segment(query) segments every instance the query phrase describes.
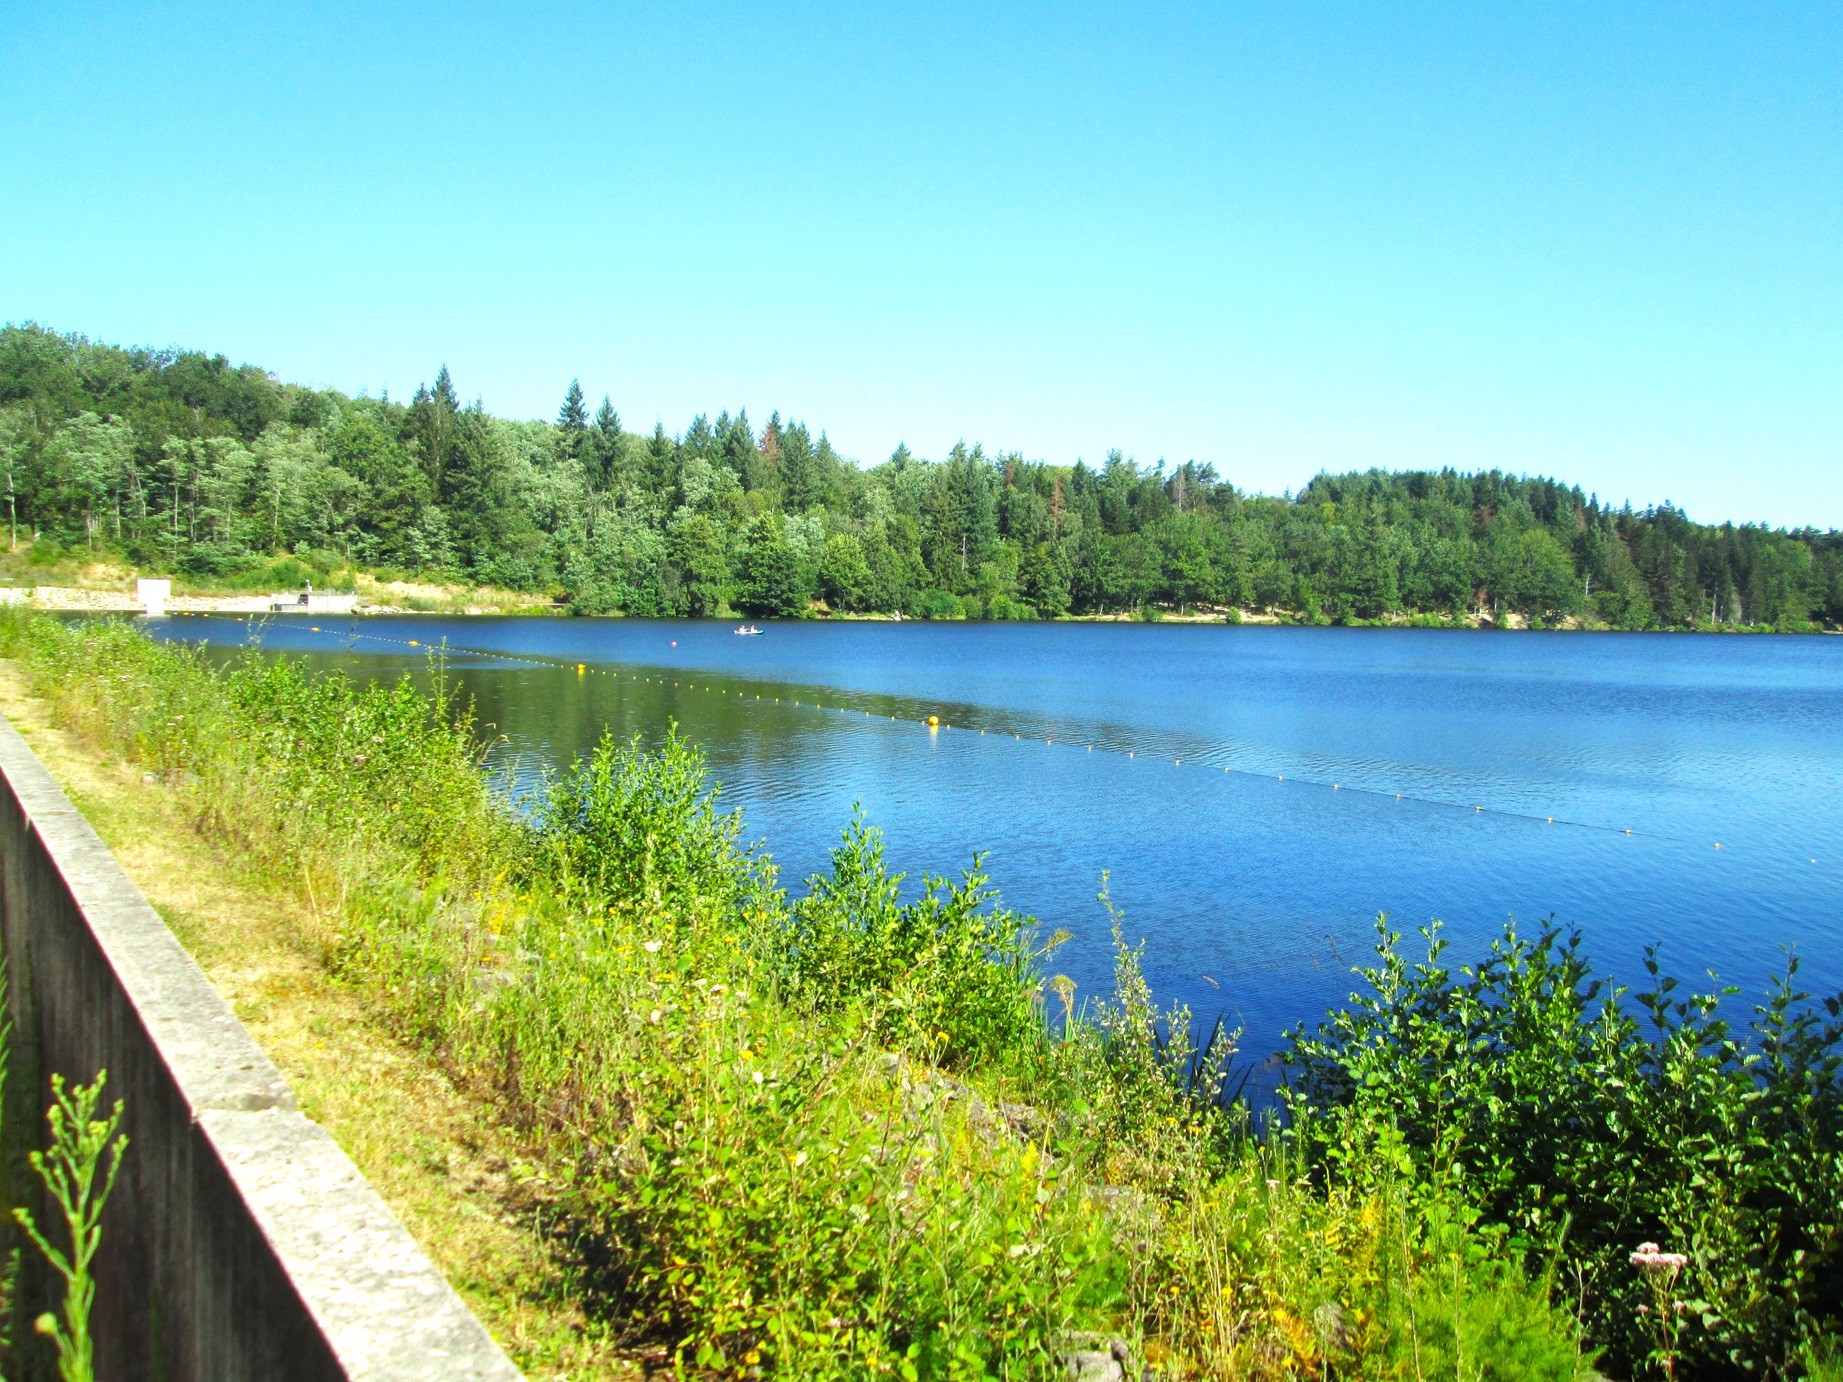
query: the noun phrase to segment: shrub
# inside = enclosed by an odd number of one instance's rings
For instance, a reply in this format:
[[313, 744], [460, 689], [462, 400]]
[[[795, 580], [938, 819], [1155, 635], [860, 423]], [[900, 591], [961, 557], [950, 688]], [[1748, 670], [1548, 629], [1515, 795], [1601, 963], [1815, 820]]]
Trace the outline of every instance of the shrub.
[[1033, 620], [1038, 617], [1037, 611], [1030, 605], [1013, 599], [1001, 593], [993, 595], [987, 602], [983, 614], [984, 618], [995, 621], [1024, 621]]
[[623, 746], [607, 735], [586, 758], [578, 758], [549, 785], [532, 810], [543, 868], [558, 883], [607, 901], [659, 909], [676, 916], [702, 906], [718, 914], [745, 913], [754, 918], [780, 909], [772, 865], [753, 852], [737, 847], [743, 825], [740, 814], [718, 812], [719, 792], [709, 786], [702, 752], [680, 738], [674, 725], [658, 753], [643, 752], [637, 739]]
[[1711, 1377], [1792, 1375], [1817, 1332], [1837, 1328], [1843, 1293], [1843, 1024], [1835, 997], [1814, 1010], [1796, 986], [1796, 959], [1740, 1035], [1719, 1014], [1726, 990], [1680, 997], [1653, 954], [1645, 962], [1655, 986], [1631, 999], [1593, 979], [1578, 936], [1547, 929], [1532, 939], [1509, 928], [1482, 965], [1450, 971], [1437, 927], [1426, 928], [1426, 957], [1411, 966], [1383, 921], [1376, 965], [1361, 971], [1370, 988], [1316, 1031], [1291, 1035], [1287, 1099], [1314, 1164], [1357, 1181], [1392, 1163], [1422, 1182], [1459, 1194], [1533, 1260], [1558, 1259], [1616, 1367], [1639, 1370], [1657, 1346], [1647, 1324], [1651, 1290], [1627, 1258], [1642, 1239], [1688, 1255], [1681, 1291], [1687, 1317], [1675, 1348], [1693, 1375]]
[[965, 607], [960, 599], [948, 592], [937, 589], [926, 589], [915, 597], [910, 612], [912, 617], [927, 619], [958, 619], [966, 616]]
[[808, 1006], [826, 1012], [863, 1004], [872, 1027], [881, 1037], [955, 1068], [1030, 1061], [1041, 1050], [1044, 1028], [1026, 921], [1000, 904], [978, 862], [957, 881], [929, 876], [922, 896], [906, 904], [901, 901], [902, 876], [887, 873], [881, 834], [857, 815], [832, 855], [832, 872], [809, 879], [809, 892], [785, 913], [785, 922], [768, 955]]

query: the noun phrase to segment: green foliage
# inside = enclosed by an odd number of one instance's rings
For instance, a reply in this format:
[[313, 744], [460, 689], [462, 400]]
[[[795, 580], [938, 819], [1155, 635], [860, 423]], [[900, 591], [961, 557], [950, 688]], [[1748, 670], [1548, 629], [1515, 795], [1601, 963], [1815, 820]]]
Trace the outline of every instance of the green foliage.
[[29, 325], [0, 328], [0, 444], [33, 562], [93, 551], [242, 588], [258, 588], [266, 560], [292, 553], [317, 569], [363, 564], [558, 593], [576, 613], [651, 616], [804, 615], [815, 596], [835, 611], [988, 618], [1259, 608], [1302, 623], [1574, 621], [1612, 627], [1801, 629], [1843, 623], [1843, 534], [1694, 524], [1672, 507], [1615, 510], [1552, 480], [1453, 472], [1321, 474], [1290, 499], [1245, 495], [1204, 464], [1148, 468], [1112, 452], [1100, 468], [1051, 466], [959, 444], [941, 461], [919, 461], [904, 448], [868, 469], [839, 457], [825, 436], [776, 414], [756, 437], [745, 414], [695, 417], [681, 435], [630, 436], [606, 397], [591, 423], [580, 384], [572, 380], [554, 423], [505, 421], [462, 403], [445, 367], [406, 404], [288, 386], [257, 369], [190, 352], [126, 351]]
[[742, 566], [738, 606], [747, 613], [767, 617], [797, 617], [806, 611], [809, 599], [809, 584], [799, 556], [786, 541], [780, 523], [766, 518], [755, 526]]
[[1359, 1180], [1381, 1166], [1457, 1193], [1537, 1260], [1556, 1259], [1616, 1364], [1632, 1370], [1653, 1354], [1651, 1282], [1628, 1259], [1642, 1239], [1688, 1255], [1682, 1283], [1685, 1321], [1671, 1347], [1698, 1377], [1789, 1375], [1819, 1332], [1837, 1330], [1843, 1293], [1843, 1005], [1834, 997], [1815, 1010], [1796, 986], [1796, 960], [1741, 1034], [1719, 1015], [1723, 991], [1684, 996], [1648, 957], [1654, 987], [1631, 1000], [1593, 980], [1578, 937], [1547, 929], [1532, 939], [1509, 929], [1479, 966], [1448, 970], [1437, 928], [1428, 928], [1426, 957], [1410, 965], [1395, 934], [1380, 923], [1379, 962], [1362, 972], [1369, 988], [1310, 1036], [1301, 1028], [1291, 1037], [1289, 1102], [1313, 1162], [1330, 1174]]
[[753, 853], [737, 848], [742, 826], [740, 813], [720, 814], [717, 792], [709, 787], [702, 751], [682, 740], [673, 726], [658, 753], [643, 752], [637, 740], [622, 746], [606, 735], [589, 756], [575, 760], [551, 785], [534, 809], [538, 845], [548, 877], [605, 903], [644, 908], [686, 918], [712, 908], [722, 915], [756, 913], [779, 908], [772, 867]]
[[958, 880], [928, 877], [923, 896], [905, 904], [901, 899], [903, 876], [887, 872], [881, 832], [855, 817], [832, 857], [832, 872], [809, 879], [809, 892], [789, 909], [769, 953], [804, 1003], [821, 1012], [865, 1004], [864, 1024], [877, 1038], [953, 1068], [972, 1068], [1037, 1057], [1044, 1027], [1036, 999], [1034, 960], [1024, 918], [1000, 905], [978, 862]]
[[[219, 829], [260, 838], [264, 849], [282, 853], [309, 839], [324, 838], [335, 848], [356, 849], [386, 828], [395, 849], [407, 851], [431, 874], [470, 880], [499, 860], [521, 829], [513, 819], [491, 808], [469, 717], [452, 699], [437, 662], [431, 692], [419, 692], [407, 676], [393, 684], [358, 684], [344, 678], [310, 678], [299, 663], [247, 654], [222, 673], [193, 650], [153, 644], [129, 624], [105, 621], [78, 627], [26, 619], [13, 610], [0, 621], [0, 652], [16, 654], [30, 644], [57, 669], [57, 693], [72, 724], [156, 770], [165, 781], [187, 785]], [[251, 805], [224, 790], [227, 781], [258, 773], [265, 791], [254, 819], [238, 818]], [[207, 740], [218, 746], [211, 756], [197, 752]]]
[[123, 1105], [118, 1100], [105, 1118], [96, 1116], [107, 1074], [100, 1071], [92, 1084], [67, 1091], [61, 1074], [51, 1075], [53, 1102], [48, 1110], [49, 1150], [29, 1152], [29, 1160], [63, 1217], [63, 1247], [51, 1242], [27, 1208], [15, 1208], [14, 1218], [64, 1284], [62, 1318], [46, 1312], [36, 1320], [36, 1331], [50, 1338], [56, 1349], [60, 1382], [93, 1382], [93, 1344], [88, 1326], [96, 1295], [91, 1265], [101, 1244], [101, 1216], [113, 1188], [127, 1140], [119, 1131]]
[[1803, 1374], [1807, 1382], [1843, 1382], [1843, 1344], [1833, 1337], [1815, 1341], [1808, 1347], [1802, 1360]]
[[1486, 1239], [1471, 1237], [1442, 1243], [1393, 1306], [1389, 1347], [1401, 1376], [1477, 1378], [1481, 1382], [1574, 1382], [1597, 1376], [1561, 1312], [1540, 1293], [1530, 1291], [1525, 1280], [1489, 1252]]
[[1164, 1357], [1176, 1376], [1501, 1377], [1587, 1378], [1592, 1375], [1578, 1327], [1551, 1297], [1547, 1279], [1527, 1276], [1496, 1235], [1476, 1232], [1477, 1214], [1449, 1191], [1418, 1190], [1387, 1157], [1314, 1179], [1296, 1137], [1251, 1135], [1246, 1107], [1232, 1101], [1234, 1040], [1218, 1032], [1200, 1046], [1192, 1042], [1190, 1015], [1182, 1006], [1160, 1010], [1144, 978], [1139, 949], [1123, 942], [1121, 917], [1102, 896], [1115, 923], [1115, 990], [1088, 1022], [1069, 1021], [1063, 1049], [1076, 1099], [1088, 1108], [1080, 1128], [1112, 1191], [1130, 1261], [1129, 1305], [1148, 1338], [1147, 1354]]
[[910, 612], [914, 617], [939, 620], [944, 619], [950, 620], [964, 617], [964, 605], [960, 599], [942, 590], [926, 590], [919, 595], [911, 607]]
[[840, 532], [828, 537], [821, 560], [819, 576], [821, 594], [836, 610], [857, 611], [871, 608], [875, 602], [875, 578], [866, 559], [862, 542], [854, 533]]

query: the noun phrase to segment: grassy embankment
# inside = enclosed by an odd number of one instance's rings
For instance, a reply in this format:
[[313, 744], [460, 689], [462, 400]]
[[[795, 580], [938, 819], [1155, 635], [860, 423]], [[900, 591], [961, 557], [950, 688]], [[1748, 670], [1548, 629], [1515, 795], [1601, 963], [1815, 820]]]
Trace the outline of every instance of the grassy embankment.
[[534, 1379], [620, 1376], [621, 1349], [582, 1312], [568, 1257], [547, 1233], [549, 1202], [544, 1180], [488, 1103], [459, 1088], [437, 1062], [383, 1030], [353, 988], [335, 981], [323, 964], [316, 913], [302, 874], [289, 875], [270, 860], [245, 855], [219, 832], [205, 829], [182, 784], [156, 774], [94, 737], [69, 731], [54, 702], [35, 696], [24, 666], [0, 661], [0, 711], [17, 727], [287, 1078], [305, 1112], [328, 1128], [502, 1344]]
[[[831, 872], [791, 898], [710, 797], [696, 753], [680, 743], [653, 757], [606, 745], [520, 817], [490, 795], [464, 716], [403, 686], [367, 689], [255, 658], [224, 674], [131, 630], [0, 615], [0, 645], [76, 741], [160, 782], [160, 812], [241, 865], [277, 909], [267, 953], [296, 956], [280, 989], [301, 991], [269, 1039], [317, 1109], [400, 1206], [425, 1193], [432, 1209], [404, 1215], [503, 1338], [527, 1330], [526, 1358], [598, 1347], [569, 1321], [577, 1310], [630, 1351], [661, 1349], [686, 1373], [828, 1377], [1050, 1377], [1080, 1331], [1118, 1337], [1160, 1376], [1570, 1378], [1588, 1370], [1576, 1318], [1587, 1322], [1625, 1371], [1717, 1376], [1792, 1373], [1834, 1306], [1835, 1236], [1821, 1209], [1834, 1148], [1835, 1034], [1775, 1056], [1808, 1098], [1791, 1113], [1816, 1127], [1813, 1162], [1757, 1154], [1784, 1102], [1729, 1107], [1761, 1082], [1706, 1044], [1629, 1068], [1608, 1056], [1589, 1075], [1662, 1090], [1691, 1074], [1707, 1105], [1665, 1104], [1654, 1135], [1681, 1144], [1694, 1118], [1727, 1117], [1737, 1191], [1701, 1256], [1663, 1285], [1717, 1320], [1657, 1331], [1636, 1308], [1661, 1279], [1616, 1260], [1638, 1232], [1687, 1236], [1709, 1159], [1632, 1138], [1610, 1145], [1593, 1091], [1540, 1065], [1577, 1063], [1563, 1036], [1609, 1032], [1551, 948], [1523, 949], [1474, 989], [1383, 965], [1380, 1003], [1301, 1051], [1304, 1098], [1289, 1132], [1259, 1134], [1222, 1098], [1223, 1052], [1191, 1049], [1186, 1013], [1159, 1013], [1123, 946], [1114, 994], [1085, 1004], [1043, 969], [1048, 951], [976, 876], [933, 882], [924, 901], [904, 902], [871, 829], [848, 830]], [[541, 1189], [552, 1235], [494, 1227], [498, 1192], [470, 1201], [450, 1164], [415, 1172], [416, 1149], [467, 1146], [470, 1140]], [[240, 938], [180, 917], [180, 929], [237, 996]], [[1566, 1095], [1582, 1142], [1565, 1166], [1536, 1164], [1570, 1128], [1542, 1099]], [[318, 1046], [376, 1052], [377, 1084]], [[1482, 1032], [1529, 1041], [1528, 1059], [1497, 1061]], [[1607, 1196], [1608, 1167], [1652, 1165]], [[242, 1004], [262, 1036], [266, 980]], [[457, 1246], [471, 1211], [480, 1219], [477, 1254]], [[1776, 1218], [1747, 1201], [1760, 1186], [1778, 1196]], [[1808, 1182], [1792, 1211], [1782, 1205], [1792, 1175]], [[1775, 1288], [1790, 1310], [1744, 1302]]]

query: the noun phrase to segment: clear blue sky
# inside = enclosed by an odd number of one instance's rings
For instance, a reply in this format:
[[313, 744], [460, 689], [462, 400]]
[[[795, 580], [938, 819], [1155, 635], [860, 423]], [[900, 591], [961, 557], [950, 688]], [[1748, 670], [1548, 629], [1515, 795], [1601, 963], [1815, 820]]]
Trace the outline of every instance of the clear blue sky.
[[463, 394], [509, 416], [551, 416], [572, 375], [640, 430], [738, 406], [807, 418], [847, 453], [874, 462], [901, 442], [935, 456], [960, 438], [1063, 463], [1118, 447], [1144, 461], [1206, 459], [1241, 486], [1277, 493], [1323, 468], [1442, 465], [1551, 473], [1616, 500], [1677, 500], [1695, 516], [1843, 526], [1843, 5], [1826, 3], [1467, 6], [1326, 5], [886, 6], [53, 5], [0, 3], [0, 319], [32, 319], [116, 342], [216, 349], [301, 381], [404, 395], [447, 361]]

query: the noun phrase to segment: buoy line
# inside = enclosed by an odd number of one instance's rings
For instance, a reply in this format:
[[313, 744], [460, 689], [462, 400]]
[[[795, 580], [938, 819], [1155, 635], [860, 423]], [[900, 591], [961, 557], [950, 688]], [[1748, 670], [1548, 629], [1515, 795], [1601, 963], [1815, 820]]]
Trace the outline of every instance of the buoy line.
[[428, 643], [418, 639], [393, 638], [381, 634], [362, 632], [355, 625], [343, 630], [309, 625], [305, 631], [343, 640], [350, 647], [361, 639], [414, 649], [426, 654], [453, 652], [490, 660], [515, 663], [536, 667], [568, 669], [572, 664], [579, 674], [586, 674], [585, 664], [498, 651], [473, 648], [447, 642]]
[[[344, 631], [308, 625], [308, 632], [346, 639], [349, 647], [362, 639], [435, 653], [450, 651], [484, 659], [563, 670], [573, 667], [579, 676], [596, 675], [666, 686], [667, 679], [563, 660], [468, 647], [443, 640], [438, 644], [426, 644], [422, 640], [393, 638], [383, 634], [360, 632], [355, 624]], [[1628, 837], [1660, 840], [1689, 845], [1697, 843], [1688, 837], [1497, 807], [1470, 802], [1471, 813]], [[1467, 804], [1380, 788], [1356, 786], [1277, 773], [1272, 776], [1277, 783], [1295, 782], [1298, 786], [1393, 800], [1464, 812]], [[854, 708], [791, 699], [787, 704], [823, 713], [835, 709], [842, 715], [849, 715]], [[669, 684], [676, 689], [730, 695], [729, 689], [673, 680]], [[932, 733], [952, 732], [957, 728], [931, 713], [920, 722]], [[1137, 749], [1113, 747], [1104, 743], [1098, 746], [1102, 752], [1137, 761]], [[1266, 778], [1265, 772], [1222, 764], [1222, 773]], [[1712, 851], [1730, 855], [1735, 851], [1720, 842], [1712, 842]], [[987, 735], [986, 728], [961, 725], [960, 731]], [[1170, 761], [1173, 768], [1182, 768], [1184, 759], [1176, 756]], [[1078, 747], [1091, 754], [1097, 745], [1084, 742]], [[1057, 740], [1047, 736], [1042, 742], [1048, 747], [1058, 747]], [[1079, 746], [1065, 739], [1060, 746], [1068, 749]], [[1023, 742], [1024, 735], [1013, 731], [1014, 742]], [[866, 718], [876, 718], [872, 710], [865, 709]], [[780, 697], [772, 697], [772, 704], [783, 704]], [[1818, 860], [1810, 857], [1809, 864], [1816, 865]], [[897, 723], [898, 717], [891, 714], [890, 720]], [[737, 700], [746, 698], [738, 691]], [[996, 737], [1002, 741], [1002, 731]]]

